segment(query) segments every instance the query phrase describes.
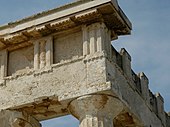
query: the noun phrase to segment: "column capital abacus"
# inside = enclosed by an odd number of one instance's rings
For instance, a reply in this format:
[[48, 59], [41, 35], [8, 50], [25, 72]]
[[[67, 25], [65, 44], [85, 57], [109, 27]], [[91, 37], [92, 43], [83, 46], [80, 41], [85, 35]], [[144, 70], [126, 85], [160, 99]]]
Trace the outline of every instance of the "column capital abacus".
[[123, 109], [123, 103], [117, 98], [112, 96], [106, 95], [102, 95], [88, 95], [80, 97], [74, 100], [70, 103], [69, 108], [70, 113], [78, 119], [80, 120], [80, 127], [113, 127], [113, 120]]

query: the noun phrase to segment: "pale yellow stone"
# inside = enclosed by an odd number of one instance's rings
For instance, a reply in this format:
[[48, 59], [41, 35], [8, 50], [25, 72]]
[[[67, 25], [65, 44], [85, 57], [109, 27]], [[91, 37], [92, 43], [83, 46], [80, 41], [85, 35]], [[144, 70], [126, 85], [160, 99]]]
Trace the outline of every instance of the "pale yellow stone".
[[131, 67], [131, 57], [127, 51], [122, 49], [119, 54], [112, 46], [110, 42], [116, 39], [121, 35], [127, 35], [131, 33], [132, 25], [119, 6], [117, 0], [84, 0], [74, 2], [65, 6], [44, 12], [0, 27], [0, 127], [40, 127], [39, 121], [71, 114], [80, 120], [80, 127], [117, 127], [121, 126], [132, 127], [170, 127], [170, 116], [164, 110], [164, 102], [163, 97], [159, 94], [154, 95], [148, 88], [148, 78], [142, 73], [136, 76]]

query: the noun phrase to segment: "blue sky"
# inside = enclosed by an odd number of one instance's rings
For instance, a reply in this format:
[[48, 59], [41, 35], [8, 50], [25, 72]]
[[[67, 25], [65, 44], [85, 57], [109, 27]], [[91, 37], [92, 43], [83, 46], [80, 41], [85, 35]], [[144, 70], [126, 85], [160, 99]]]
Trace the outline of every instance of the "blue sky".
[[[130, 54], [131, 54], [132, 58], [132, 67], [136, 73], [140, 72], [144, 72], [150, 80], [150, 84], [149, 85], [151, 90], [155, 93], [159, 91], [165, 99], [165, 107], [166, 111], [170, 111], [170, 51], [170, 13], [169, 15], [170, 9], [170, 1], [168, 0], [118, 0], [119, 4], [131, 21], [133, 25], [132, 35], [128, 36], [118, 37], [120, 38], [112, 43], [119, 51], [121, 47], [125, 47]], [[26, 1], [20, 0], [0, 0], [0, 24], [3, 24], [20, 19], [30, 15], [62, 5], [70, 2], [74, 0], [24, 0]], [[58, 126], [63, 127], [67, 126], [72, 127], [78, 125], [78, 121], [68, 116], [63, 119], [53, 120], [49, 122], [44, 122], [42, 127], [53, 127]]]

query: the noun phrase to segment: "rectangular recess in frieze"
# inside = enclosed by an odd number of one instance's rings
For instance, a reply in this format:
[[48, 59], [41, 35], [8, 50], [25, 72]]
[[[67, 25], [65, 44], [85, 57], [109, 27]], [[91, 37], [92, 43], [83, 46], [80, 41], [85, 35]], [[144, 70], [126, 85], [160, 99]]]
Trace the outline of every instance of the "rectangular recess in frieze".
[[66, 34], [65, 33], [58, 35], [54, 38], [54, 63], [58, 63], [62, 61], [70, 60], [76, 58], [77, 58], [83, 55], [83, 49], [82, 36], [82, 32], [80, 31], [74, 31]]
[[27, 73], [29, 70], [33, 68], [34, 64], [34, 47], [32, 46], [28, 46], [30, 47], [27, 47], [19, 49], [12, 51], [11, 50], [8, 54], [8, 71], [7, 75], [10, 76], [14, 74], [15, 74], [15, 73], [20, 75], [21, 74]]

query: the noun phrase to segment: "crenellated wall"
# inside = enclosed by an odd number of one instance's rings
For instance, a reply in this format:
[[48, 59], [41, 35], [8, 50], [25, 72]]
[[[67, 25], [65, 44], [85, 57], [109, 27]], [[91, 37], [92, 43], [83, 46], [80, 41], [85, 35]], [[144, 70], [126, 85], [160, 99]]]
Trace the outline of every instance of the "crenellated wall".
[[142, 98], [148, 106], [152, 112], [154, 112], [159, 119], [161, 120], [163, 125], [166, 126], [166, 114], [164, 110], [164, 100], [160, 93], [153, 94], [149, 89], [148, 87], [149, 81], [145, 74], [142, 72], [138, 74], [134, 74], [136, 73], [131, 69], [131, 57], [127, 51], [123, 48], [121, 49], [120, 53], [118, 52], [112, 47], [112, 61], [121, 69], [128, 79], [134, 83], [134, 86], [132, 86], [138, 93]]
[[166, 121], [167, 125], [165, 126], [170, 127], [170, 112], [168, 113], [166, 113]]

